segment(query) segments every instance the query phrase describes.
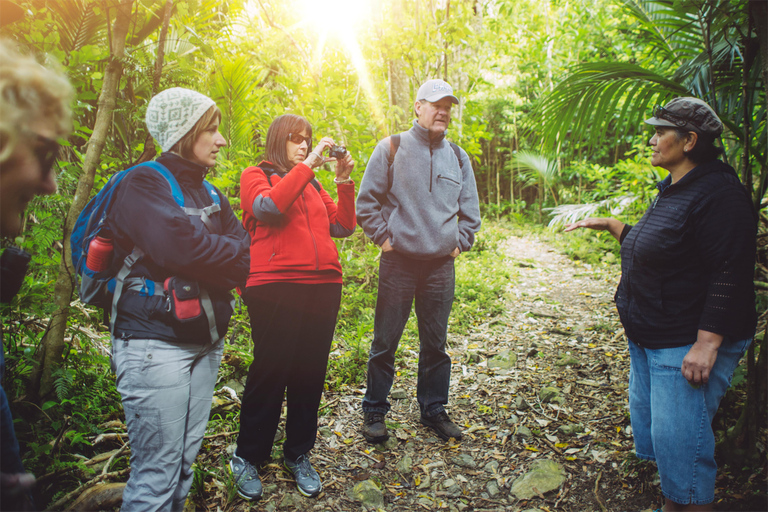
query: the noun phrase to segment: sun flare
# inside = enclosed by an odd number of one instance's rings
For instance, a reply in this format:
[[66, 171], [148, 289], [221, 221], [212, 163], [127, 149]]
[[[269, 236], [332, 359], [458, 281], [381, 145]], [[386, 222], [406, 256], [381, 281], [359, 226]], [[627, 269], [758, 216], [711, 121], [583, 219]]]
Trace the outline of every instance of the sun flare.
[[346, 34], [355, 32], [363, 21], [370, 18], [371, 12], [371, 0], [297, 0], [297, 6], [303, 11], [306, 22], [318, 32], [324, 31], [343, 39]]
[[360, 29], [368, 25], [373, 16], [371, 0], [297, 0], [297, 3], [305, 13], [300, 25], [316, 32], [318, 37], [313, 54], [313, 66], [321, 66], [326, 43], [332, 38], [337, 39], [343, 46], [358, 76], [358, 80], [372, 111], [372, 117], [380, 129], [384, 128], [384, 115], [373, 87], [367, 65], [359, 44], [358, 35]]
[[[294, 24], [281, 29], [288, 33], [300, 31], [308, 35], [312, 43], [309, 70], [312, 75], [322, 72], [327, 48], [335, 43], [340, 45], [353, 67], [358, 78], [360, 89], [365, 96], [370, 109], [372, 118], [380, 130], [384, 131], [386, 125], [381, 101], [374, 89], [366, 61], [359, 43], [359, 34], [365, 34], [374, 25], [380, 0], [292, 0], [285, 7], [293, 12]], [[255, 0], [250, 0], [244, 4], [244, 11], [248, 17], [256, 17], [264, 15], [265, 5]]]

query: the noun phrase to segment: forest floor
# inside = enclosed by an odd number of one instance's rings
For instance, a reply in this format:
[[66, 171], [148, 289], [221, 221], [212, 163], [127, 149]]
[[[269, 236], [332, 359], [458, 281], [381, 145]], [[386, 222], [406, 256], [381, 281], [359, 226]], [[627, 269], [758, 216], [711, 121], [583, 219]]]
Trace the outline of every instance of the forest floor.
[[[460, 442], [444, 442], [419, 423], [419, 409], [415, 398], [417, 353], [407, 348], [399, 353], [397, 374], [393, 390], [392, 409], [387, 419], [391, 437], [387, 443], [371, 447], [360, 435], [362, 389], [327, 390], [321, 411], [320, 430], [312, 458], [325, 484], [322, 494], [314, 499], [303, 498], [276, 461], [268, 467], [262, 480], [266, 488], [262, 500], [252, 504], [233, 495], [232, 485], [214, 479], [194, 501], [197, 510], [306, 510], [355, 511], [365, 509], [352, 489], [366, 480], [376, 484], [369, 487], [369, 506], [388, 511], [446, 510], [455, 511], [639, 511], [655, 509], [663, 505], [655, 465], [634, 458], [627, 395], [629, 355], [612, 299], [619, 275], [617, 265], [595, 267], [570, 260], [534, 235], [512, 236], [505, 242], [506, 264], [514, 270], [508, 293], [506, 314], [478, 326], [469, 336], [449, 336], [449, 352], [453, 360], [449, 415], [466, 433]], [[716, 511], [768, 510], [765, 467], [759, 472], [725, 466], [719, 469]], [[512, 492], [513, 484], [541, 460], [553, 460], [560, 468], [562, 482], [547, 494], [534, 486], [532, 498], [522, 498]], [[207, 439], [200, 456], [215, 466], [232, 450], [234, 439], [224, 436]]]
[[[484, 318], [468, 336], [449, 335], [449, 352], [453, 361], [448, 412], [465, 433], [461, 442], [444, 442], [421, 424], [415, 396], [418, 340], [401, 341], [391, 411], [387, 418], [391, 438], [385, 443], [372, 446], [361, 437], [361, 399], [365, 390], [347, 387], [327, 390], [322, 404], [318, 440], [311, 457], [325, 485], [322, 493], [312, 500], [299, 494], [291, 477], [281, 469], [279, 443], [262, 477], [265, 490], [262, 500], [250, 503], [238, 497], [226, 465], [235, 447], [236, 432], [216, 429], [206, 438], [196, 463], [198, 468], [187, 511], [324, 511], [349, 512], [369, 509], [409, 512], [424, 510], [473, 511], [652, 511], [663, 505], [655, 465], [634, 458], [627, 395], [629, 355], [612, 299], [619, 276], [618, 265], [593, 266], [568, 259], [538, 235], [510, 236], [504, 243], [505, 261], [512, 275], [506, 297], [505, 314], [489, 320]], [[720, 464], [715, 507], [719, 511], [768, 510], [766, 465], [757, 470]], [[547, 460], [555, 474], [549, 487], [544, 479], [535, 480], [527, 492], [518, 487], [522, 478]], [[213, 416], [235, 415], [239, 408], [236, 397], [219, 392]], [[735, 410], [743, 396], [729, 391], [721, 409]], [[765, 463], [766, 428], [761, 430], [760, 456]], [[716, 419], [715, 423], [736, 422]]]

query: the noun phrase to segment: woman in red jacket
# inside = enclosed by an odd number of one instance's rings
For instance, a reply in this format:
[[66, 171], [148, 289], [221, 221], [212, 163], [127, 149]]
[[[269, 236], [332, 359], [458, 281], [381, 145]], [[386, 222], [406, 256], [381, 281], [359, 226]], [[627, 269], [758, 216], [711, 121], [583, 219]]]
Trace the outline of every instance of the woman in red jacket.
[[251, 237], [251, 266], [244, 297], [249, 312], [254, 346], [254, 360], [250, 367], [242, 402], [238, 447], [230, 462], [230, 468], [238, 483], [238, 492], [244, 498], [253, 500], [261, 498], [262, 488], [257, 469], [269, 461], [285, 394], [287, 401], [286, 438], [283, 446], [285, 467], [293, 474], [300, 492], [306, 496], [316, 496], [322, 489], [321, 480], [309, 461], [309, 451], [313, 448], [317, 430], [317, 415], [325, 378], [326, 367], [341, 298], [342, 272], [337, 249], [332, 237], [346, 237], [352, 234], [356, 226], [354, 182], [349, 178], [355, 164], [349, 153], [335, 159], [338, 206], [315, 179], [314, 169], [327, 161], [321, 153], [335, 144], [329, 137], [321, 139], [313, 151], [311, 126], [302, 116], [287, 114], [275, 118], [268, 131], [266, 141], [266, 160], [245, 170], [241, 177], [241, 199], [243, 222]]

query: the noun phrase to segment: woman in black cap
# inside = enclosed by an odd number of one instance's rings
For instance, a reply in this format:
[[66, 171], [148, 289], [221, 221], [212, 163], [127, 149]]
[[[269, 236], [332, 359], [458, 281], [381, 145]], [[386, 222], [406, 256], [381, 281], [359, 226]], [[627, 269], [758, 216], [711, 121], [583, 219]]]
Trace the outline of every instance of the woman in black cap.
[[656, 461], [666, 502], [663, 511], [712, 510], [716, 477], [715, 441], [711, 423], [738, 363], [753, 338], [756, 323], [753, 277], [756, 243], [756, 217], [747, 191], [732, 168], [718, 159], [723, 150], [713, 143], [722, 131], [722, 123], [708, 104], [693, 97], [676, 98], [663, 107], [657, 107], [647, 123], [656, 127], [650, 143], [653, 149], [651, 163], [670, 172], [657, 186], [660, 192], [639, 222], [633, 227], [613, 218], [590, 218], [565, 226], [568, 232], [581, 227], [608, 231], [621, 243], [622, 276], [614, 299], [629, 341], [631, 365], [629, 385], [630, 415], [637, 457]]

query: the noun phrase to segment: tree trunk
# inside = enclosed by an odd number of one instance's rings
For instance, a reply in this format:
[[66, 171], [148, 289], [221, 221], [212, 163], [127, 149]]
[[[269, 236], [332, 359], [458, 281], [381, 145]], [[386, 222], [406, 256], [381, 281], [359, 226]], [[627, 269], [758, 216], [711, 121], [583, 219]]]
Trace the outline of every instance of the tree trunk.
[[[448, 72], [448, 54], [449, 46], [447, 38], [444, 43], [443, 64], [443, 80], [447, 82], [449, 81]], [[446, 5], [446, 16], [445, 21], [446, 25], [449, 21], [450, 15], [450, 0], [447, 0]]]
[[496, 178], [496, 203], [497, 207], [496, 211], [496, 215], [497, 221], [500, 215], [502, 195], [501, 188], [501, 174], [502, 170], [501, 168], [499, 151], [494, 148], [493, 159]]
[[54, 291], [54, 302], [57, 308], [52, 316], [46, 333], [42, 340], [36, 358], [38, 363], [30, 378], [30, 397], [39, 400], [49, 395], [53, 389], [53, 372], [60, 365], [65, 346], [64, 339], [69, 316], [69, 309], [75, 282], [75, 275], [71, 260], [70, 236], [77, 218], [89, 199], [100, 159], [112, 121], [112, 116], [116, 103], [116, 96], [123, 68], [126, 38], [129, 29], [133, 1], [123, 1], [116, 4], [116, 13], [110, 41], [110, 59], [105, 71], [102, 89], [99, 96], [95, 123], [84, 160], [82, 172], [73, 201], [66, 218], [63, 229], [63, 244], [64, 250]]

